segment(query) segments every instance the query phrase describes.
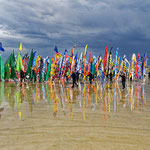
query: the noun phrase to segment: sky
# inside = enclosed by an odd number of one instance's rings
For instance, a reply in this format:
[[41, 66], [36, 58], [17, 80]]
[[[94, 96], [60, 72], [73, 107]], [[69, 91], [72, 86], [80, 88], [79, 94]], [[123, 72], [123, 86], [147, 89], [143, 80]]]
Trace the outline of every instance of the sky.
[[30, 53], [32, 48], [37, 51], [37, 55], [40, 55], [44, 57], [48, 56], [52, 56], [55, 54], [54, 47], [57, 46], [59, 51], [62, 52], [67, 48], [69, 55], [73, 45], [76, 45], [75, 53], [78, 52], [78, 53], [83, 52], [86, 44], [88, 44], [87, 52], [89, 53], [92, 52], [92, 54], [104, 56], [105, 49], [108, 44], [109, 48], [113, 47], [113, 57], [115, 54], [116, 48], [119, 47], [119, 55], [122, 56], [126, 53], [128, 60], [131, 60], [132, 53], [144, 55], [145, 52], [149, 58], [150, 56], [149, 52], [150, 46], [150, 0], [0, 0], [0, 41], [5, 49], [5, 52], [1, 54], [4, 59], [14, 50], [17, 55], [19, 47], [20, 42], [24, 43], [23, 44], [24, 50], [22, 51], [22, 55], [26, 52]]

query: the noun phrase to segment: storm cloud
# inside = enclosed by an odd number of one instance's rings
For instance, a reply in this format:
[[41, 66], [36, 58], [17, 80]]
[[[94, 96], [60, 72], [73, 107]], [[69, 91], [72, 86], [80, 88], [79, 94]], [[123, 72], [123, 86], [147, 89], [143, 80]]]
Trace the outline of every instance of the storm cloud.
[[105, 0], [29, 0], [14, 0], [16, 1], [8, 0], [0, 0], [0, 40], [3, 44], [3, 46], [6, 50], [4, 56], [6, 56], [14, 49], [17, 54], [19, 43], [22, 42], [25, 49], [29, 52], [32, 48], [36, 50], [39, 55], [45, 56], [49, 55], [54, 54], [53, 50], [55, 45], [57, 45], [59, 50], [62, 52], [66, 49], [71, 50], [74, 44], [77, 45], [76, 50], [78, 52], [83, 51], [85, 44], [88, 44], [88, 51], [92, 51], [94, 54], [103, 55], [105, 48], [107, 44], [114, 47], [114, 52], [117, 47], [120, 48], [119, 52], [121, 55], [126, 54], [130, 58], [132, 53], [139, 53], [144, 54], [145, 52], [150, 56], [149, 52], [150, 30], [150, 1], [148, 0]]

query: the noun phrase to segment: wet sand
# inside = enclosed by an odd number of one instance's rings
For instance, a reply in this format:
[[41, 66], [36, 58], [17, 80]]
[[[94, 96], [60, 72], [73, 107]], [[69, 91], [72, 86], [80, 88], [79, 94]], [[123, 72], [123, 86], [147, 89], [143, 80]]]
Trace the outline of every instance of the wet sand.
[[[122, 97], [119, 97], [119, 92], [117, 88], [115, 89], [113, 84], [110, 89], [106, 84], [102, 86], [97, 87], [96, 84], [92, 87], [87, 84], [86, 86], [82, 85], [79, 88], [71, 89], [69, 84], [68, 86], [59, 88], [57, 84], [55, 86], [46, 86], [42, 84], [35, 84], [31, 86], [21, 87], [19, 85], [6, 83], [3, 86], [1, 83], [1, 97], [4, 90], [4, 97], [1, 103], [0, 108], [4, 108], [4, 110], [0, 110], [0, 150], [10, 149], [15, 150], [30, 149], [35, 150], [40, 149], [47, 150], [52, 149], [61, 150], [65, 149], [78, 150], [104, 150], [150, 150], [150, 100], [150, 89], [147, 81], [144, 86], [142, 83], [136, 85], [137, 91], [135, 89], [135, 83], [133, 83], [134, 87], [133, 94], [129, 89], [130, 85], [128, 82], [128, 86], [125, 91], [121, 89], [121, 85], [118, 86]], [[16, 95], [19, 90], [19, 94], [20, 103], [17, 103], [18, 99]], [[144, 92], [140, 91], [144, 88]], [[48, 93], [53, 96], [48, 96]], [[130, 96], [133, 96], [131, 101]], [[19, 118], [19, 112], [21, 113]]]

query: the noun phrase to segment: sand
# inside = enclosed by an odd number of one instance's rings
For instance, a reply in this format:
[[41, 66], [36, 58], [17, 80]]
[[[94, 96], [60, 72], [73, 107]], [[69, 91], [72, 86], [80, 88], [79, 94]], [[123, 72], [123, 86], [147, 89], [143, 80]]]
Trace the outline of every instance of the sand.
[[[0, 108], [5, 110], [0, 110], [0, 150], [43, 150], [110, 150], [150, 150], [150, 91], [148, 81], [144, 84], [142, 83], [138, 84], [137, 96], [137, 100], [135, 100], [135, 83], [133, 83], [134, 87], [134, 91], [131, 96], [128, 88], [133, 84], [128, 83], [128, 86], [124, 92], [121, 88], [121, 85], [119, 85], [122, 96], [116, 100], [119, 94], [116, 89], [117, 96], [114, 96], [114, 83], [111, 87], [111, 91], [108, 86], [101, 86], [106, 92], [101, 94], [100, 85], [97, 94], [99, 96], [96, 101], [96, 97], [94, 87], [89, 87], [89, 92], [86, 84], [85, 90], [82, 84], [80, 88], [71, 89], [70, 86], [62, 88], [58, 88], [59, 85], [56, 84], [53, 90], [54, 94], [48, 103], [47, 94], [51, 92], [51, 91], [48, 85], [48, 92], [44, 94], [43, 84], [37, 84], [19, 87], [19, 85], [6, 83], [3, 86], [1, 83], [1, 96], [4, 90], [4, 97], [2, 102]], [[70, 96], [66, 101], [61, 99], [68, 91]], [[20, 104], [17, 104], [16, 93], [19, 91], [20, 97]], [[140, 90], [144, 89], [144, 101], [143, 101]], [[62, 89], [65, 89], [62, 94]], [[132, 95], [132, 102], [130, 98]], [[56, 95], [56, 102], [55, 99], [55, 93]], [[69, 88], [69, 91], [65, 90]], [[19, 112], [21, 113], [19, 118]]]

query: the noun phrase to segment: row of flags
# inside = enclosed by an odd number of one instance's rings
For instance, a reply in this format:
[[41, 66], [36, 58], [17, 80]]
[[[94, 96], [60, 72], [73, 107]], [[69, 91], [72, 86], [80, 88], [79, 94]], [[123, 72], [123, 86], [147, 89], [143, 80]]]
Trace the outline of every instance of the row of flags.
[[[26, 53], [22, 58], [21, 53], [22, 47], [22, 43], [20, 43], [19, 52], [18, 51], [18, 56], [16, 59], [14, 52], [14, 50], [9, 56], [4, 65], [3, 62], [1, 55], [0, 58], [0, 76], [1, 80], [6, 79], [11, 79], [20, 78], [20, 72], [24, 72], [25, 76], [28, 80], [32, 80], [32, 79], [40, 81], [38, 82], [44, 81], [53, 80], [57, 78], [60, 79], [64, 79], [67, 77], [71, 77], [72, 72], [77, 72], [81, 74], [85, 81], [87, 76], [90, 72], [96, 78], [104, 79], [108, 77], [110, 75], [112, 75], [115, 80], [118, 80], [120, 74], [125, 74], [128, 78], [137, 80], [138, 79], [143, 79], [145, 75], [146, 71], [147, 63], [147, 57], [145, 53], [142, 57], [139, 53], [137, 55], [133, 54], [131, 58], [131, 61], [128, 61], [126, 55], [122, 57], [119, 56], [119, 49], [118, 47], [115, 51], [116, 53], [114, 57], [113, 57], [112, 53], [113, 49], [111, 46], [109, 53], [108, 50], [108, 44], [106, 47], [103, 59], [101, 56], [97, 56], [93, 55], [92, 57], [92, 52], [90, 52], [89, 57], [88, 59], [87, 55], [87, 48], [88, 46], [86, 44], [84, 52], [79, 55], [78, 54], [77, 52], [75, 55], [75, 44], [73, 47], [70, 55], [69, 55], [67, 50], [65, 50], [63, 54], [60, 53], [56, 45], [54, 49], [55, 53], [55, 57], [50, 56], [52, 57], [47, 56], [46, 58], [42, 58], [41, 56], [36, 56], [36, 51], [32, 50], [31, 49], [30, 57]], [[1, 43], [0, 44], [0, 50], [4, 49]]]

